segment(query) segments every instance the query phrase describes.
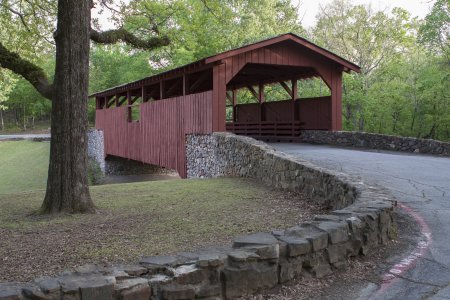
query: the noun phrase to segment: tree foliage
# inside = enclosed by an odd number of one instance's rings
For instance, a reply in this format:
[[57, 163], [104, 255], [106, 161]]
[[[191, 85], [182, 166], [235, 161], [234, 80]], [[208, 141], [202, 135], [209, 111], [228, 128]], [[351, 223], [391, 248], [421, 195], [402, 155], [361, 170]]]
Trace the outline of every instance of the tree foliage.
[[[156, 49], [150, 54], [123, 43], [112, 45], [93, 45], [90, 66], [90, 93], [135, 80], [249, 43], [283, 33], [292, 32], [299, 34], [361, 66], [363, 74], [345, 74], [343, 86], [343, 115], [344, 129], [450, 140], [449, 101], [449, 31], [450, 17], [448, 0], [436, 0], [429, 14], [422, 20], [412, 18], [406, 10], [398, 8], [381, 11], [374, 10], [370, 5], [355, 5], [351, 0], [335, 0], [322, 8], [317, 16], [317, 24], [307, 31], [301, 26], [298, 9], [291, 0], [232, 1], [210, 0], [134, 0], [119, 5], [114, 0], [102, 0], [103, 9], [112, 11], [112, 22], [121, 30], [132, 32], [135, 37], [142, 40], [159, 35], [166, 36], [172, 41], [169, 46]], [[31, 61], [41, 65], [49, 57], [38, 53], [51, 53], [54, 49], [52, 43], [28, 33], [19, 16], [0, 6], [0, 11], [5, 17], [5, 27], [0, 29], [3, 44]], [[39, 17], [33, 20], [31, 28], [47, 25], [40, 33], [48, 38], [54, 29], [51, 23], [45, 22], [53, 8], [51, 2], [28, 0], [29, 5], [22, 8], [22, 14], [29, 19], [36, 9]], [[299, 81], [299, 96], [305, 97], [326, 95], [330, 91], [321, 80]], [[38, 103], [39, 97], [24, 89], [25, 97], [21, 97], [19, 90], [15, 88], [6, 102], [10, 109], [20, 99], [35, 98]], [[279, 100], [289, 97], [281, 86], [274, 85], [266, 88], [267, 98]], [[248, 102], [256, 101], [249, 91], [243, 90], [240, 98]], [[126, 37], [119, 31], [113, 31], [110, 36], [126, 42]], [[92, 121], [94, 108], [91, 103], [90, 117]], [[33, 101], [29, 100], [26, 105], [31, 107]], [[36, 4], [46, 6], [44, 11]], [[12, 36], [2, 32], [15, 32]], [[48, 69], [44, 67], [44, 72], [49, 75]], [[19, 80], [16, 86], [23, 84]], [[94, 27], [97, 32], [100, 26]]]
[[317, 43], [360, 65], [362, 70], [361, 74], [345, 74], [343, 84], [343, 115], [344, 129], [448, 140], [450, 139], [449, 130], [450, 101], [448, 93], [449, 87], [449, 65], [446, 56], [448, 44], [448, 1], [437, 1], [429, 15], [425, 18], [425, 22], [410, 17], [409, 13], [399, 8], [394, 8], [391, 12], [373, 11], [370, 5], [355, 5], [347, 0], [336, 0], [323, 8], [317, 17], [317, 25], [311, 30], [310, 35]]

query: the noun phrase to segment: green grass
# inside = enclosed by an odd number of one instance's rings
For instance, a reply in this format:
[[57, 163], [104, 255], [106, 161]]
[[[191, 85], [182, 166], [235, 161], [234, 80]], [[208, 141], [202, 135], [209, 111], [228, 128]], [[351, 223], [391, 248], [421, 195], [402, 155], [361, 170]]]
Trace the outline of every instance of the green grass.
[[41, 189], [45, 188], [47, 176], [49, 159], [49, 154], [50, 142], [16, 141], [5, 141], [0, 143], [0, 194], [13, 193]]

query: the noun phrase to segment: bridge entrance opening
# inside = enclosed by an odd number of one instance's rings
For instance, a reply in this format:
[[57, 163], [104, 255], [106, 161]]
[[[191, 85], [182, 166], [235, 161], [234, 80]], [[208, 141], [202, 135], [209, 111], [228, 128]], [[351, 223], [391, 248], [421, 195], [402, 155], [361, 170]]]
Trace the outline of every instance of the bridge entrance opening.
[[329, 88], [322, 79], [319, 73], [313, 67], [305, 67], [250, 63], [245, 65], [227, 85], [226, 104], [226, 129], [231, 132], [269, 141], [276, 140], [288, 140], [292, 141], [298, 138], [302, 129], [319, 130], [331, 130], [331, 94]]

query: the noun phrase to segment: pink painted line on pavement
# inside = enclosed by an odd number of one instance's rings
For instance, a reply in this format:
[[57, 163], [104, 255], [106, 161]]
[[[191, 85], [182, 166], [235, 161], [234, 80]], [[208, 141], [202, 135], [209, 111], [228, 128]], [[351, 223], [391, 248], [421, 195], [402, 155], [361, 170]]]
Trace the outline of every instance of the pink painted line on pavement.
[[420, 231], [422, 235], [421, 240], [416, 247], [411, 253], [396, 264], [386, 273], [382, 277], [382, 283], [377, 293], [377, 295], [381, 293], [391, 286], [392, 284], [398, 280], [398, 276], [401, 275], [414, 266], [421, 257], [425, 255], [426, 251], [430, 248], [432, 241], [432, 234], [430, 229], [428, 225], [421, 215], [414, 211], [409, 207], [401, 203], [398, 203], [398, 206], [402, 209], [409, 215], [418, 223], [420, 227]]

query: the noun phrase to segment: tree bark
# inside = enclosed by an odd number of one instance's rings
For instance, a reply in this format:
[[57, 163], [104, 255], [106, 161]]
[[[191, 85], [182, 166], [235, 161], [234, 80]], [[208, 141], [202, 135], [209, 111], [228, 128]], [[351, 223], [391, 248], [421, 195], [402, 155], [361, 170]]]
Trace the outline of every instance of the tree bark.
[[[54, 82], [51, 84], [42, 68], [22, 58], [16, 53], [10, 51], [0, 42], [0, 67], [8, 69], [22, 76], [31, 83], [40, 94], [53, 101], [51, 117], [51, 138], [50, 159], [46, 194], [41, 209], [41, 213], [78, 212], [94, 212], [95, 208], [90, 196], [87, 177], [87, 111], [90, 39], [98, 43], [106, 44], [115, 43], [121, 41], [140, 49], [151, 50], [169, 44], [169, 40], [166, 36], [158, 37], [151, 37], [146, 40], [140, 39], [122, 28], [103, 32], [98, 32], [90, 29], [90, 11], [93, 0], [58, 0], [57, 29], [54, 35], [56, 43], [56, 62]], [[16, 119], [18, 125], [21, 121], [17, 114]]]
[[3, 113], [3, 109], [0, 108], [0, 116], [1, 130], [4, 131], [4, 126]]
[[90, 37], [90, 0], [58, 0], [58, 14], [57, 29], [55, 33], [56, 49], [56, 60], [55, 77], [53, 88], [51, 124], [51, 139], [50, 160], [46, 194], [41, 209], [42, 213], [73, 212], [94, 212], [95, 208], [89, 193], [87, 174], [87, 111]]

